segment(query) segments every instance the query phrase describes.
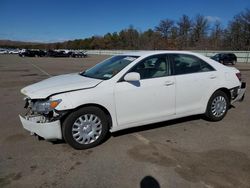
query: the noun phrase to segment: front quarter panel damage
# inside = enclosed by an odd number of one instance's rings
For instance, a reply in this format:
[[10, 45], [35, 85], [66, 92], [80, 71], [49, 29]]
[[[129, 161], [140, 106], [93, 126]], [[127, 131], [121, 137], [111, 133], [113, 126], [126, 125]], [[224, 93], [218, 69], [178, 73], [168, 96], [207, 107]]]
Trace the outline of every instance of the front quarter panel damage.
[[71, 97], [71, 93], [70, 95], [71, 92], [66, 92], [68, 93], [57, 94], [50, 97], [51, 100], [57, 100], [61, 99], [62, 100], [59, 105], [55, 108], [58, 111], [62, 111], [67, 110], [75, 108], [74, 107], [72, 103]]

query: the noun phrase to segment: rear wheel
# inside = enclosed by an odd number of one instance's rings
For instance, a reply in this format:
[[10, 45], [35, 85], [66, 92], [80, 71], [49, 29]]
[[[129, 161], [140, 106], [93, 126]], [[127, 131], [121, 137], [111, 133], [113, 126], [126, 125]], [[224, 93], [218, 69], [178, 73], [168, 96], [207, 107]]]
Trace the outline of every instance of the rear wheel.
[[207, 108], [205, 115], [208, 120], [213, 121], [218, 121], [222, 120], [225, 116], [228, 110], [229, 106], [229, 100], [227, 95], [222, 91], [218, 90], [211, 96], [208, 103]]
[[108, 131], [108, 120], [106, 114], [100, 109], [96, 107], [84, 107], [74, 112], [67, 117], [63, 123], [63, 125], [62, 129], [64, 138], [67, 143], [71, 146], [76, 149], [86, 149], [97, 146], [98, 145], [104, 140], [107, 135]]

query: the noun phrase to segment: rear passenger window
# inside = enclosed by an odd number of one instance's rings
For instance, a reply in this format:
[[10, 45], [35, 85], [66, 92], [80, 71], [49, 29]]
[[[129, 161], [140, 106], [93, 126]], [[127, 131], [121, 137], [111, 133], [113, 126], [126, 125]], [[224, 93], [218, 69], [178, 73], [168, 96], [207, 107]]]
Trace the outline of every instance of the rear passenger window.
[[175, 75], [186, 74], [192, 73], [203, 72], [213, 71], [214, 69], [213, 67], [204, 61], [197, 57], [192, 55], [184, 54], [174, 54], [172, 55], [173, 59], [173, 65], [175, 73]]

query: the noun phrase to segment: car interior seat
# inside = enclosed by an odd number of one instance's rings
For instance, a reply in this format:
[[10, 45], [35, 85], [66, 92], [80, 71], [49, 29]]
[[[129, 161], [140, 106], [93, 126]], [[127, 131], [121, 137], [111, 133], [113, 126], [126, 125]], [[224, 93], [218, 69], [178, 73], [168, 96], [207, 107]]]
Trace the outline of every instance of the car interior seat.
[[166, 75], [167, 71], [166, 60], [164, 58], [160, 58], [160, 60], [159, 58], [155, 64], [154, 71], [153, 69], [151, 77], [160, 77]]

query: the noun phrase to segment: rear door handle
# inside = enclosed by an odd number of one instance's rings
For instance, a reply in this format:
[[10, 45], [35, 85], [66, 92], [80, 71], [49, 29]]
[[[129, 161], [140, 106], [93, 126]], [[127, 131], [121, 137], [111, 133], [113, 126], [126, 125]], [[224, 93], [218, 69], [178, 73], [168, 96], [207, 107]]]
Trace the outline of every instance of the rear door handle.
[[174, 85], [174, 81], [167, 81], [163, 84], [166, 86]]

